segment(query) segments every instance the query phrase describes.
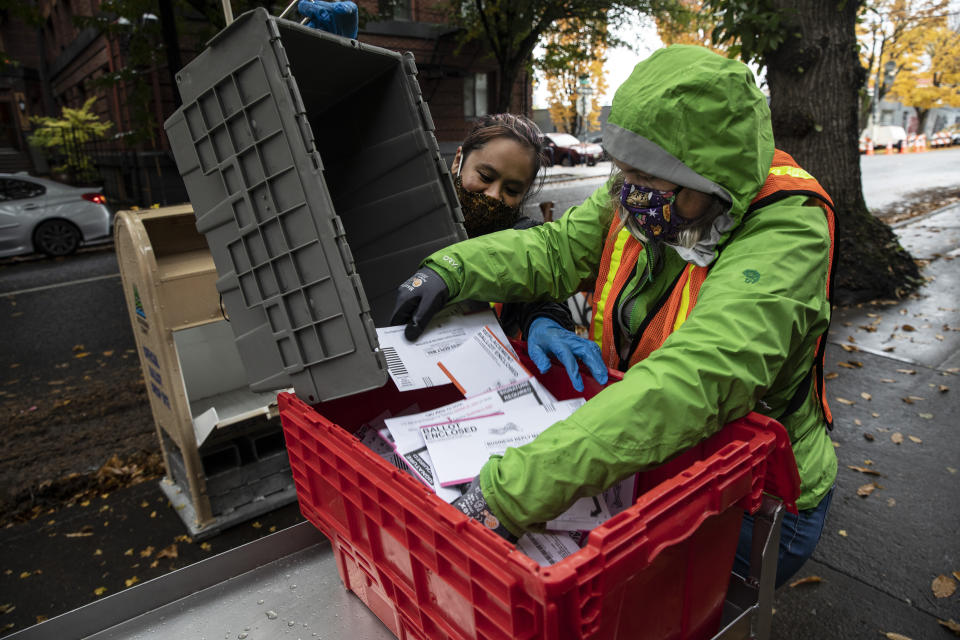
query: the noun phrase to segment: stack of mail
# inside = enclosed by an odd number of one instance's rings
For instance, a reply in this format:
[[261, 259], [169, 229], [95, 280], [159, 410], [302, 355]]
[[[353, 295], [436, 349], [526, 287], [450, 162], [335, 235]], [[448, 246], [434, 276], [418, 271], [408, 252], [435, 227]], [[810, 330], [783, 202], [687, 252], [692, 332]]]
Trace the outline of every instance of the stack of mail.
[[[565, 419], [585, 403], [583, 397], [559, 402], [521, 363], [491, 311], [466, 315], [447, 315], [433, 321], [415, 344], [404, 339], [402, 326], [376, 330], [388, 364], [389, 373], [398, 389], [404, 391], [452, 383], [463, 393], [464, 400], [422, 412], [415, 403], [396, 416], [387, 412], [370, 421], [356, 434], [363, 442], [390, 463], [412, 474], [448, 503], [457, 499], [491, 456], [505, 453], [506, 449], [529, 443], [550, 426]], [[524, 535], [518, 546], [523, 552], [543, 565], [551, 564], [578, 550], [587, 532], [632, 504], [633, 477], [600, 495], [578, 500], [566, 512], [546, 524], [547, 532]]]

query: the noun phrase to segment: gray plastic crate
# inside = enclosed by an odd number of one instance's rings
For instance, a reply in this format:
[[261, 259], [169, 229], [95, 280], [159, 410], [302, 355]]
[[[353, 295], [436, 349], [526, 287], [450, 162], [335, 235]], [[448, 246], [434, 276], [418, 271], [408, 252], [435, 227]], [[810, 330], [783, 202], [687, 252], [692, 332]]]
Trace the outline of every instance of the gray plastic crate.
[[271, 17], [261, 8], [244, 14], [212, 40], [206, 50], [176, 75], [184, 105], [164, 124], [197, 218], [197, 228], [206, 236], [216, 266], [220, 291], [252, 390], [268, 390], [293, 386], [300, 398], [312, 404], [378, 387], [387, 382], [386, 364], [378, 346], [374, 327], [388, 324], [397, 287], [429, 253], [466, 237], [451, 177], [440, 156], [429, 111], [421, 97], [413, 58]]

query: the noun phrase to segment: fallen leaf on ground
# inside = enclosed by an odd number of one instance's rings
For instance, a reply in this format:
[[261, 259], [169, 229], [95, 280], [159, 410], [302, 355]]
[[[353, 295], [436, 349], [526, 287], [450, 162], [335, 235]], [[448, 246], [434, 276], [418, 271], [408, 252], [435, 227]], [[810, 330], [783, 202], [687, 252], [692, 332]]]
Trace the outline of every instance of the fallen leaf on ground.
[[852, 465], [847, 465], [849, 469], [862, 473], [870, 475], [875, 475], [879, 476], [882, 475], [881, 473], [869, 468]]
[[844, 350], [848, 352], [853, 352], [860, 351], [858, 347], [854, 345], [844, 344], [840, 344], [839, 346]]
[[898, 445], [902, 443], [903, 441], [903, 435], [899, 432], [893, 432], [890, 437], [891, 441]]
[[87, 357], [92, 354], [88, 352], [78, 352], [80, 353], [76, 353], [74, 357], [77, 358], [83, 358]]
[[916, 330], [912, 325], [908, 324], [904, 324], [900, 327], [903, 331], [912, 332]]
[[112, 356], [114, 352], [113, 350], [102, 351], [102, 355], [106, 357]]
[[907, 404], [913, 404], [917, 401], [921, 401], [925, 399], [922, 397], [914, 396], [912, 395], [902, 398], [902, 401]]
[[22, 571], [19, 577], [21, 578], [19, 579], [24, 579], [30, 577], [32, 572], [26, 571], [23, 572]]
[[94, 593], [96, 596], [100, 596], [107, 592], [107, 588], [102, 586], [95, 589], [94, 588]]
[[252, 527], [256, 529], [260, 529], [262, 526], [262, 524], [258, 521], [254, 521], [251, 525]]
[[789, 588], [793, 588], [799, 585], [817, 583], [823, 582], [823, 579], [819, 576], [814, 575], [799, 579], [789, 584]]
[[835, 397], [836, 401], [846, 405], [854, 405], [855, 403], [856, 402], [840, 397]]
[[130, 578], [125, 580], [125, 587], [129, 587], [139, 582], [139, 578], [136, 576], [134, 576]]
[[950, 466], [946, 467], [949, 473], [953, 474], [957, 473], [957, 469], [952, 467], [948, 467]]
[[208, 543], [207, 542], [203, 542], [200, 546], [202, 550], [207, 551], [211, 550], [212, 546]]
[[880, 416], [880, 414], [876, 412], [872, 412], [871, 415], [875, 418], [879, 418]]
[[890, 507], [894, 507], [896, 504], [896, 500], [893, 498], [888, 498], [887, 501], [887, 506]]
[[945, 392], [949, 391], [949, 387], [946, 386], [941, 384], [938, 388], [941, 393], [945, 393]]
[[836, 378], [840, 375], [836, 372], [831, 372], [826, 374], [825, 373], [824, 379], [827, 380], [831, 380]]
[[165, 548], [158, 552], [156, 557], [157, 559], [168, 558], [178, 558], [178, 549], [176, 544], [174, 543]]
[[933, 419], [934, 415], [931, 413], [918, 413], [917, 415], [922, 418], [927, 419]]
[[938, 623], [946, 628], [950, 630], [956, 635], [960, 636], [960, 624], [955, 621], [951, 619], [947, 621], [942, 620], [938, 619]]
[[871, 442], [875, 440], [875, 437], [870, 433], [864, 433], [863, 435], [866, 440]]
[[935, 597], [940, 599], [950, 597], [956, 590], [956, 582], [948, 576], [940, 574], [936, 577], [931, 584], [931, 588]]
[[98, 549], [95, 550], [93, 554], [95, 556], [99, 556], [103, 555], [103, 554], [102, 550], [98, 548]]
[[944, 340], [944, 336], [941, 334], [935, 334], [935, 339], [939, 341], [943, 341]]
[[909, 375], [914, 375], [918, 372], [917, 371], [912, 369], [898, 369], [895, 371]]
[[859, 395], [864, 399], [870, 401], [872, 398], [871, 394], [870, 394], [866, 392], [863, 392]]
[[960, 580], [960, 571], [953, 571], [952, 574], [957, 580]]
[[17, 607], [11, 603], [7, 603], [0, 606], [0, 614], [6, 614], [12, 612]]
[[892, 379], [887, 378], [883, 378], [879, 380], [884, 383], [895, 383], [896, 381]]
[[848, 537], [848, 534], [846, 530], [842, 529], [838, 531], [838, 534], [843, 537]]
[[885, 635], [888, 640], [914, 640], [907, 636], [897, 633], [891, 632], [887, 632]]
[[140, 551], [140, 557], [145, 557], [143, 558], [149, 557], [153, 554], [154, 550], [154, 546], [149, 546], [144, 549]]
[[128, 548], [124, 553], [125, 556], [132, 556], [134, 552], [133, 548]]
[[842, 361], [837, 363], [838, 365], [839, 366], [844, 368], [851, 369], [858, 368], [857, 365], [852, 362], [851, 362]]
[[862, 497], [866, 497], [870, 495], [879, 486], [875, 483], [872, 482], [867, 484], [861, 485], [857, 490], [857, 495]]
[[918, 437], [909, 434], [908, 438], [913, 442], [918, 444], [922, 443], [922, 439]]

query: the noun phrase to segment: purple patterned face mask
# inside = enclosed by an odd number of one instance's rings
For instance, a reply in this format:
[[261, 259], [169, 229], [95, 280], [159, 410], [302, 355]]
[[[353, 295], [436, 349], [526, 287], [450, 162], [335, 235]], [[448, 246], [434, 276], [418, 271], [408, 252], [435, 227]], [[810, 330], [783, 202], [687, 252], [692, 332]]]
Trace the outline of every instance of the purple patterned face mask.
[[676, 215], [674, 204], [677, 196], [684, 187], [680, 186], [671, 191], [661, 191], [624, 182], [620, 199], [623, 207], [630, 214], [649, 239], [657, 239], [667, 242], [675, 242], [677, 238], [677, 233], [691, 222]]

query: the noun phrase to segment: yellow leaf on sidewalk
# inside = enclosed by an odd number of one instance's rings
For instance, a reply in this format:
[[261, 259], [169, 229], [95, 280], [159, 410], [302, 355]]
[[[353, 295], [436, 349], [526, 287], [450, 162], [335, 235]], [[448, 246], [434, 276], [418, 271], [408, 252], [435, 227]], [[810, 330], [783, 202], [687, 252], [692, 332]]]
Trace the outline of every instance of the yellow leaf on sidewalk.
[[941, 574], [934, 579], [931, 585], [932, 592], [936, 598], [946, 598], [951, 596], [956, 590], [956, 582], [948, 576]]
[[818, 583], [823, 582], [823, 579], [819, 576], [814, 575], [799, 579], [789, 584], [790, 588], [805, 584]]

